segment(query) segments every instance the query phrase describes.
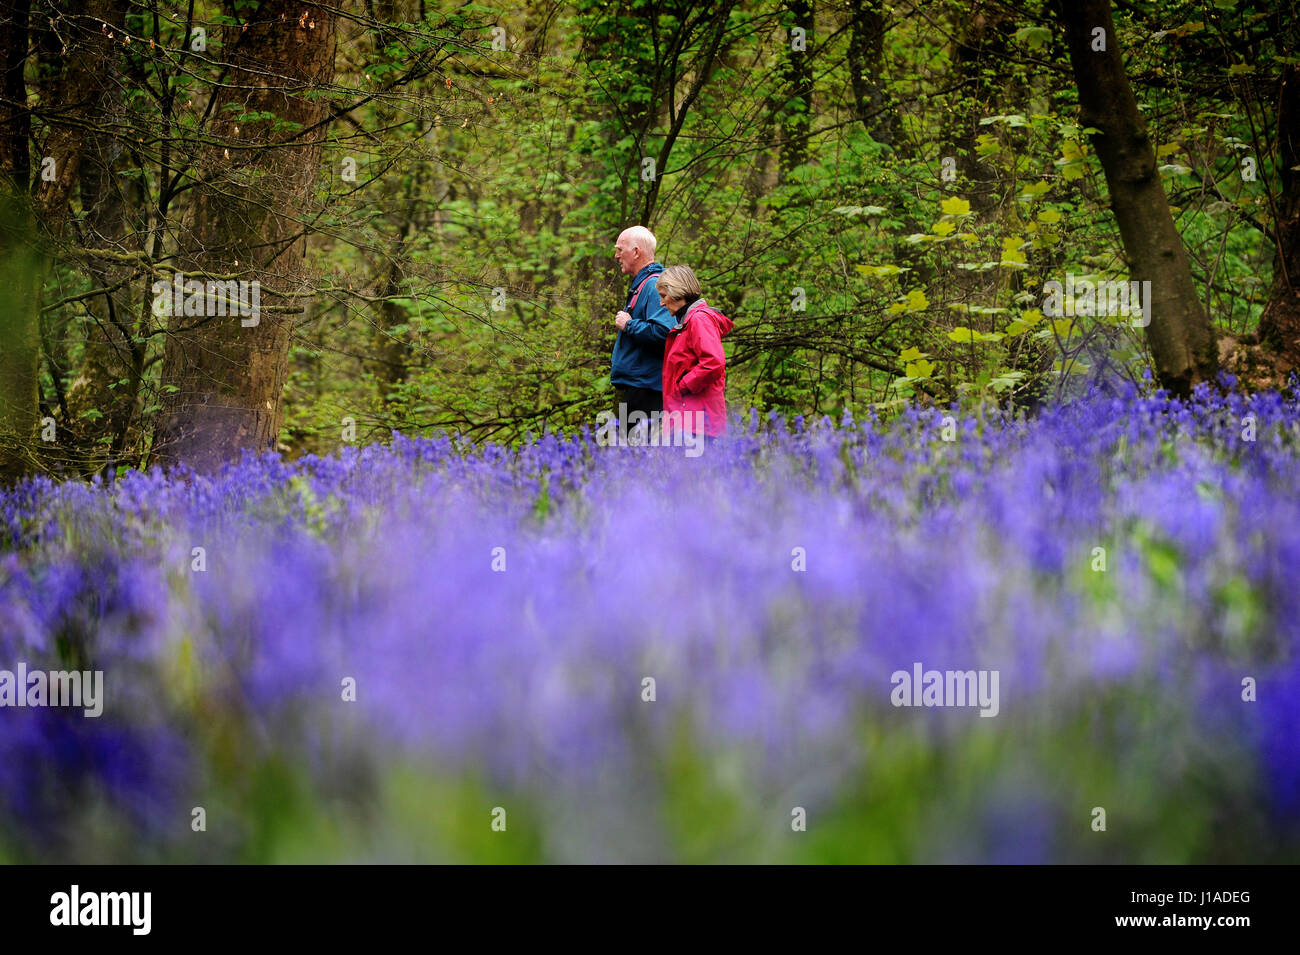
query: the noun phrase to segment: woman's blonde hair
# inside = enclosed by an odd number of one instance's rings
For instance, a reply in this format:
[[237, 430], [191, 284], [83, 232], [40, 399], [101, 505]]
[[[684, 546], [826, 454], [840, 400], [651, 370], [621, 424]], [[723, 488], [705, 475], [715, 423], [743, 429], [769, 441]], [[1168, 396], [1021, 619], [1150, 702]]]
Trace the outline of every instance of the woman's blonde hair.
[[699, 281], [692, 269], [684, 264], [666, 267], [659, 275], [657, 281], [657, 289], [669, 300], [682, 300], [689, 303], [701, 297], [702, 293]]

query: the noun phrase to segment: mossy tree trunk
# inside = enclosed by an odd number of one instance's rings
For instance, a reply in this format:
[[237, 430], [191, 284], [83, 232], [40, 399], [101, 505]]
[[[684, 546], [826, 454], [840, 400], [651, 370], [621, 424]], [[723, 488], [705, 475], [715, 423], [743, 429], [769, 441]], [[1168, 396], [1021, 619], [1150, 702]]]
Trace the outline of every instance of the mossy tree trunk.
[[154, 460], [210, 470], [244, 452], [275, 450], [283, 419], [282, 400], [288, 370], [295, 298], [309, 286], [304, 264], [308, 220], [319, 173], [329, 105], [323, 93], [334, 78], [337, 16], [333, 8], [280, 0], [265, 0], [254, 9], [230, 2], [226, 11], [235, 22], [223, 28], [219, 54], [229, 66], [223, 84], [217, 89], [210, 127], [211, 142], [197, 164], [192, 210], [182, 234], [182, 266], [190, 279], [259, 283], [260, 315], [171, 315], [162, 363], [163, 405], [154, 445]]
[[1300, 369], [1300, 69], [1291, 64], [1284, 72], [1279, 99], [1277, 136], [1281, 189], [1273, 225], [1276, 243], [1270, 299], [1260, 319], [1260, 338], [1263, 345], [1279, 354], [1292, 369]]
[[1082, 125], [1099, 130], [1090, 136], [1104, 172], [1132, 281], [1150, 281], [1151, 319], [1145, 331], [1159, 383], [1175, 395], [1187, 395], [1196, 383], [1213, 379], [1217, 372], [1217, 354], [1214, 331], [1196, 290], [1187, 253], [1178, 234], [1157, 167], [1153, 145], [1128, 80], [1118, 44], [1109, 0], [1055, 0], [1056, 14], [1065, 29], [1071, 64], [1077, 85]]

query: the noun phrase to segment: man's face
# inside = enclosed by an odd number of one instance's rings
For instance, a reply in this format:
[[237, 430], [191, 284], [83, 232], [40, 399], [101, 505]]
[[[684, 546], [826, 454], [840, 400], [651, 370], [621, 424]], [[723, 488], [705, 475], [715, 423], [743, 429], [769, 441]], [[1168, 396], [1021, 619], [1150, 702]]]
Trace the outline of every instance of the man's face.
[[641, 252], [626, 236], [620, 236], [616, 242], [614, 256], [624, 274], [633, 275], [641, 268]]

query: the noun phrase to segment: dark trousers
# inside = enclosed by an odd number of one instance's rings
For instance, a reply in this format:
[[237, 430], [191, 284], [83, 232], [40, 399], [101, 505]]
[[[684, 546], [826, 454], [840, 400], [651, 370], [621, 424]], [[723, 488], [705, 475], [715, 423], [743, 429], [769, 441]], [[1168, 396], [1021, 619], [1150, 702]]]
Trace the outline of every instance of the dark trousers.
[[619, 402], [626, 404], [629, 416], [633, 411], [642, 411], [649, 417], [656, 413], [661, 413], [663, 409], [663, 395], [661, 390], [628, 386], [617, 386], [617, 397]]

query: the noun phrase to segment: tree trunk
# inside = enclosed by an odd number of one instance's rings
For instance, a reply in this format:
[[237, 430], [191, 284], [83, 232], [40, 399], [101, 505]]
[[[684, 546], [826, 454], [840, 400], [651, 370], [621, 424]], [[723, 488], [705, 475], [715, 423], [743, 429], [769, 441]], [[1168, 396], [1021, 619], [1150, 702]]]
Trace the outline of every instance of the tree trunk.
[[[394, 234], [379, 264], [383, 271], [376, 279], [380, 300], [375, 306], [377, 313], [372, 340], [372, 360], [367, 363], [373, 370], [381, 402], [387, 403], [396, 388], [406, 381], [411, 355], [408, 332], [400, 329], [410, 321], [407, 309], [393, 300], [403, 293], [403, 281], [410, 261], [406, 241], [418, 231], [419, 193], [427, 186], [418, 169], [408, 174], [388, 177], [382, 190], [384, 208], [395, 210], [396, 214], [384, 221]], [[401, 122], [397, 109], [379, 103], [376, 107], [377, 126], [385, 128]], [[389, 23], [403, 21], [396, 14], [395, 0], [381, 0], [375, 8], [377, 20]], [[384, 45], [395, 41], [377, 30], [372, 35], [372, 54], [381, 57]], [[423, 133], [423, 121], [416, 117], [415, 124], [418, 135]]]
[[35, 225], [24, 195], [0, 196], [0, 342], [4, 343], [0, 349], [0, 485], [9, 483], [36, 469], [37, 457], [34, 452], [39, 418], [39, 381], [40, 359], [39, 313], [33, 302], [39, 302], [39, 258], [30, 238]]
[[[143, 376], [145, 348], [137, 327], [142, 301], [139, 281], [131, 281], [133, 268], [120, 262], [97, 258], [86, 260], [85, 269], [102, 293], [84, 301], [89, 314], [80, 369], [66, 393], [67, 429], [72, 433], [83, 468], [92, 473], [121, 456], [133, 420]], [[115, 137], [99, 132], [87, 143], [80, 176], [80, 193], [83, 215], [84, 243], [91, 248], [127, 252], [142, 252], [147, 225], [143, 213], [148, 207], [140, 178], [120, 175], [118, 167], [122, 146]], [[110, 87], [106, 108], [120, 115], [122, 104], [118, 89]]]
[[60, 56], [61, 72], [49, 78], [48, 132], [29, 199], [26, 192], [31, 173], [28, 143], [30, 128], [24, 70], [29, 53], [30, 27], [28, 2], [18, 0], [0, 5], [0, 48], [4, 66], [3, 89], [4, 103], [0, 105], [0, 189], [6, 207], [0, 227], [0, 307], [5, 348], [0, 351], [0, 480], [8, 480], [33, 470], [39, 462], [36, 428], [39, 421], [40, 317], [43, 284], [67, 221], [69, 198], [77, 178], [88, 132], [100, 118], [104, 93], [112, 85], [112, 62], [120, 37], [123, 9], [112, 0], [89, 0], [71, 5], [60, 18], [68, 52]]
[[[230, 62], [225, 84], [216, 91], [210, 132], [216, 144], [207, 148], [199, 163], [193, 206], [181, 243], [189, 252], [180, 258], [187, 272], [257, 284], [262, 306], [257, 316], [171, 314], [162, 363], [163, 408], [153, 449], [163, 463], [184, 462], [199, 470], [210, 470], [246, 451], [274, 451], [283, 419], [282, 402], [293, 322], [284, 297], [300, 291], [307, 278], [303, 266], [306, 244], [304, 225], [319, 172], [328, 106], [319, 91], [334, 78], [337, 16], [333, 8], [279, 0], [265, 0], [241, 23], [244, 6], [230, 2], [226, 11], [236, 22], [223, 28], [223, 52]], [[272, 114], [272, 118], [241, 119], [241, 114]]]
[[[1103, 167], [1132, 280], [1150, 281], [1151, 319], [1146, 332], [1159, 383], [1175, 395], [1186, 396], [1198, 382], [1213, 380], [1217, 371], [1215, 332], [1198, 298], [1185, 248], [1176, 229], [1157, 169], [1153, 147], [1126, 75], [1116, 37], [1109, 0], [1056, 0], [1057, 17], [1065, 28], [1072, 68], [1076, 79], [1083, 126], [1100, 130], [1090, 138]], [[1093, 49], [1104, 37], [1104, 50]], [[1094, 38], [1094, 29], [1105, 31]]]
[[792, 170], [806, 162], [812, 115], [814, 83], [811, 59], [814, 40], [814, 12], [811, 0], [785, 0], [784, 6], [790, 15], [788, 21], [791, 27], [803, 29], [805, 48], [800, 51], [792, 48], [793, 38], [788, 34], [785, 41], [783, 74], [788, 98], [782, 112], [782, 140], [780, 156], [780, 177], [784, 182]]
[[29, 44], [27, 0], [5, 0], [0, 5], [0, 55], [4, 73], [0, 78], [0, 341], [4, 341], [0, 353], [0, 484], [8, 483], [26, 472], [25, 447], [33, 438], [38, 415], [39, 337], [35, 316], [25, 305], [17, 283], [32, 269], [25, 252], [31, 226], [26, 196], [30, 174], [29, 152], [30, 116], [26, 109], [24, 70]]
[[1281, 187], [1274, 227], [1276, 242], [1270, 299], [1260, 319], [1259, 330], [1261, 344], [1280, 355], [1292, 368], [1300, 368], [1300, 69], [1291, 64], [1284, 70], [1279, 100], [1277, 140]]
[[26, 194], [30, 181], [30, 157], [28, 149], [31, 128], [30, 115], [26, 108], [27, 96], [24, 72], [29, 50], [29, 0], [0, 0], [0, 65], [4, 69], [0, 79], [0, 183], [17, 195]]
[[[407, 310], [393, 300], [403, 293], [404, 268], [407, 258], [405, 246], [410, 219], [407, 225], [403, 226], [390, 245], [387, 269], [381, 287], [381, 300], [377, 307], [378, 314], [372, 340], [374, 352], [373, 364], [381, 401], [387, 402], [395, 389], [406, 381], [411, 357], [407, 331], [398, 330], [408, 322]], [[408, 215], [413, 213], [408, 202]]]
[[897, 106], [890, 95], [883, 71], [886, 24], [880, 0], [850, 0], [851, 31], [847, 56], [856, 114], [869, 135], [877, 142], [894, 147], [898, 136], [898, 117]]
[[942, 157], [954, 159], [961, 178], [961, 195], [968, 199], [982, 222], [998, 213], [1007, 176], [996, 164], [983, 162], [976, 150], [978, 136], [985, 130], [978, 121], [991, 113], [1008, 113], [1008, 100], [1013, 99], [1007, 41], [1014, 31], [1015, 16], [1004, 7], [988, 3], [976, 3], [955, 37], [951, 60], [952, 77], [962, 83], [956, 121], [952, 125], [951, 139], [943, 144]]

